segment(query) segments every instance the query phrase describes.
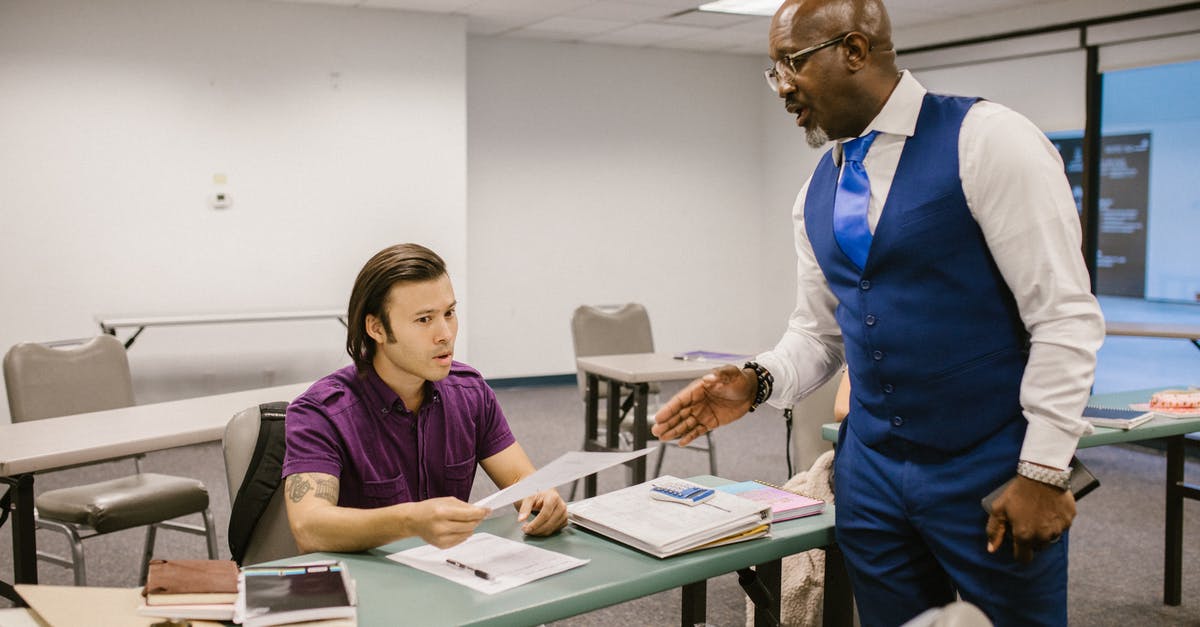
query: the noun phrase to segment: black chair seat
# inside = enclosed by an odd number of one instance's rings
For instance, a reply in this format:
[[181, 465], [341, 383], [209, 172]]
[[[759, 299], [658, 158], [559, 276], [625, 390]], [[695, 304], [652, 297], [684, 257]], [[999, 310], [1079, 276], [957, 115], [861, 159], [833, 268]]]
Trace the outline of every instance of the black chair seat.
[[41, 518], [86, 525], [99, 533], [106, 533], [149, 524], [185, 515], [204, 511], [208, 507], [209, 495], [203, 483], [194, 479], [150, 473], [142, 473], [137, 475], [45, 492], [36, 498], [36, 505]]

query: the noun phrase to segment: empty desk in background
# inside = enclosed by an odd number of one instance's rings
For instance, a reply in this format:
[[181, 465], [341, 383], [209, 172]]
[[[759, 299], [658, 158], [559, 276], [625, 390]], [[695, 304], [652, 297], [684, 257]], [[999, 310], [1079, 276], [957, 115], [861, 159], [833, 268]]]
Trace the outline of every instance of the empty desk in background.
[[[1200, 487], [1187, 484], [1184, 477], [1184, 443], [1186, 434], [1200, 431], [1200, 418], [1178, 418], [1157, 417], [1131, 430], [1096, 427], [1093, 434], [1080, 438], [1079, 448], [1162, 439], [1167, 445], [1165, 487], [1166, 491], [1164, 569], [1164, 604], [1176, 606], [1181, 604], [1183, 506], [1184, 498], [1200, 499]], [[1123, 407], [1133, 403], [1147, 402], [1151, 394], [1161, 388], [1156, 389], [1096, 395], [1092, 396], [1089, 402], [1096, 406]], [[822, 425], [822, 438], [835, 443], [838, 439], [838, 423]], [[1105, 479], [1100, 476], [1101, 487]]]
[[309, 311], [260, 312], [256, 313], [229, 313], [159, 316], [95, 317], [96, 321], [103, 332], [115, 336], [118, 328], [133, 328], [137, 329], [124, 343], [127, 350], [147, 327], [158, 326], [182, 326], [255, 322], [294, 321], [320, 319], [336, 319], [345, 327], [347, 315], [345, 310], [314, 310]]
[[[840, 552], [834, 547], [834, 510], [831, 504], [823, 514], [773, 524], [770, 537], [659, 559], [570, 525], [554, 536], [542, 538], [525, 537], [511, 512], [484, 521], [477, 530], [591, 561], [584, 565], [492, 596], [387, 559], [386, 555], [424, 544], [419, 538], [410, 538], [361, 553], [314, 553], [270, 563], [292, 564], [321, 559], [343, 559], [356, 582], [358, 597], [358, 624], [364, 627], [404, 624], [429, 626], [506, 625], [538, 625], [679, 587], [683, 588], [681, 624], [686, 627], [705, 622], [706, 579], [753, 566], [776, 600], [773, 610], [777, 617], [782, 557], [821, 547], [827, 550], [824, 616], [826, 625], [852, 625], [852, 599]], [[728, 483], [724, 479], [705, 475], [692, 480], [709, 485]], [[756, 616], [756, 625], [768, 625], [765, 616]]]
[[1139, 322], [1106, 321], [1106, 335], [1164, 338], [1188, 339], [1200, 350], [1200, 324], [1174, 323]]
[[[650, 435], [647, 425], [648, 392], [650, 382], [687, 381], [700, 377], [721, 364], [717, 362], [678, 360], [669, 353], [631, 353], [576, 358], [577, 365], [585, 373], [585, 450], [592, 451], [616, 450], [618, 446], [621, 400], [620, 389], [623, 383], [633, 388], [634, 437], [633, 448], [638, 449], [645, 448]], [[599, 442], [599, 391], [602, 384], [607, 385], [606, 435], [604, 443]], [[646, 481], [646, 457], [642, 456], [630, 462], [634, 484]], [[585, 497], [595, 496], [596, 492], [596, 474], [585, 478]]]
[[[37, 584], [37, 573], [33, 483], [35, 474], [80, 465], [132, 456], [152, 451], [221, 440], [226, 425], [235, 413], [253, 405], [276, 400], [291, 400], [308, 388], [311, 383], [301, 383], [100, 411], [0, 426], [0, 483], [9, 484], [12, 497], [12, 526], [14, 582]], [[0, 581], [0, 594], [15, 601], [15, 594], [8, 584]]]

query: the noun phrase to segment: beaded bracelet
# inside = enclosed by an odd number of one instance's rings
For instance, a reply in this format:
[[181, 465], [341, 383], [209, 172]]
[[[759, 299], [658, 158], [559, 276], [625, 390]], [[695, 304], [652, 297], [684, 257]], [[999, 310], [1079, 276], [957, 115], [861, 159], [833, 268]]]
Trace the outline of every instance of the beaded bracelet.
[[773, 391], [773, 375], [765, 368], [759, 364], [753, 361], [749, 361], [744, 364], [743, 369], [748, 368], [752, 369], [755, 374], [757, 382], [755, 397], [749, 409], [751, 413], [760, 405], [770, 398]]

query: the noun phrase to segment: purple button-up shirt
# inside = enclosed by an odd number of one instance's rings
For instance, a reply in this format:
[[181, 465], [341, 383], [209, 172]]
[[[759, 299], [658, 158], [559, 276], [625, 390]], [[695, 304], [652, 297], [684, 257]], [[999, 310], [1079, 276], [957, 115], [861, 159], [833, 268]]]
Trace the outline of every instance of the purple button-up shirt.
[[286, 420], [286, 450], [282, 476], [311, 471], [340, 477], [339, 506], [373, 508], [446, 496], [468, 501], [478, 462], [516, 443], [493, 391], [475, 369], [455, 361], [447, 378], [435, 383], [426, 383], [426, 398], [417, 413], [410, 412], [396, 393], [387, 386], [372, 368], [362, 378], [353, 364], [319, 380], [288, 406]]

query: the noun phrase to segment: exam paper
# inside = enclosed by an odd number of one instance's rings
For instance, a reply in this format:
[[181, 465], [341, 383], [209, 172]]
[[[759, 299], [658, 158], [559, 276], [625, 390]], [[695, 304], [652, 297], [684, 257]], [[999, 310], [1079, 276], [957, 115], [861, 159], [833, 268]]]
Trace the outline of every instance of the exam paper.
[[[462, 543], [448, 549], [439, 549], [427, 544], [389, 555], [389, 559], [438, 576], [487, 594], [494, 594], [554, 574], [582, 566], [589, 561], [481, 532], [473, 535]], [[453, 566], [446, 560], [452, 560], [464, 565], [469, 565], [470, 569]], [[488, 575], [489, 579], [476, 574], [475, 570]]]
[[656, 450], [658, 446], [649, 446], [642, 449], [619, 452], [592, 452], [574, 451], [566, 453], [520, 481], [472, 504], [481, 507], [486, 507], [494, 509], [520, 501], [526, 497], [595, 473], [615, 465], [626, 462]]

